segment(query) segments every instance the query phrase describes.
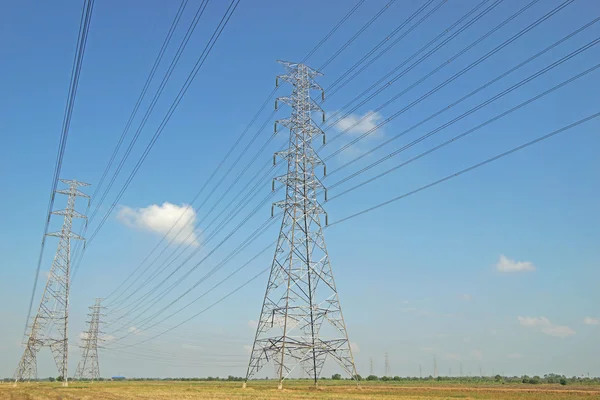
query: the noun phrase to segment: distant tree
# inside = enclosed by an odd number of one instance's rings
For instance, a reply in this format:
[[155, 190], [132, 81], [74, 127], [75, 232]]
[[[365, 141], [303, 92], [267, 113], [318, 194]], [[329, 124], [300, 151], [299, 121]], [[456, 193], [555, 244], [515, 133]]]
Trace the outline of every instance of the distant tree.
[[55, 378], [53, 377], [49, 377], [48, 380], [50, 382], [54, 382], [55, 380]]
[[370, 375], [368, 376], [367, 376], [366, 380], [369, 381], [375, 381], [380, 379], [375, 375]]
[[567, 379], [565, 377], [561, 377], [559, 381], [560, 384], [564, 386], [565, 385], [567, 385]]
[[56, 381], [61, 382], [64, 380], [63, 377], [64, 376], [58, 376], [56, 379]]
[[400, 381], [403, 379], [398, 376], [394, 376], [393, 379], [395, 381]]
[[530, 378], [526, 375], [523, 375], [522, 378], [522, 383], [529, 383]]
[[381, 380], [384, 381], [388, 381], [392, 380], [392, 378], [387, 376], [385, 376], [381, 377]]
[[341, 380], [342, 376], [341, 378], [341, 375], [336, 373], [337, 374], [333, 374], [331, 378], [333, 380]]
[[358, 374], [353, 377], [353, 378], [357, 380], [358, 381], [359, 381], [363, 380], [362, 376]]
[[503, 381], [503, 377], [501, 375], [497, 374], [494, 378], [495, 382], [501, 382]]
[[539, 384], [540, 382], [540, 378], [539, 376], [535, 376], [529, 379], [529, 384]]

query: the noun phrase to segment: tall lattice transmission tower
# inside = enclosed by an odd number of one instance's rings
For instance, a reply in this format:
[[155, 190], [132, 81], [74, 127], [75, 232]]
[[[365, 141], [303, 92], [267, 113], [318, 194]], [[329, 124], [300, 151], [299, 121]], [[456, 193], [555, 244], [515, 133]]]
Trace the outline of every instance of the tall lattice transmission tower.
[[55, 215], [60, 215], [64, 217], [62, 228], [59, 232], [46, 234], [60, 239], [39, 307], [37, 313], [28, 327], [28, 333], [24, 352], [14, 376], [16, 381], [37, 379], [37, 354], [41, 347], [47, 346], [51, 349], [59, 374], [63, 379], [63, 386], [68, 386], [68, 322], [71, 256], [70, 243], [72, 239], [82, 240], [84, 239], [72, 231], [73, 218], [87, 218], [75, 210], [76, 197], [89, 197], [77, 188], [81, 186], [89, 186], [89, 184], [75, 180], [60, 180], [68, 185], [68, 189], [57, 190], [56, 193], [68, 196], [66, 209], [51, 212]]
[[315, 174], [315, 168], [323, 163], [312, 146], [312, 140], [324, 133], [312, 120], [313, 113], [322, 113], [324, 119], [324, 112], [311, 97], [311, 90], [324, 91], [313, 79], [321, 74], [303, 64], [280, 61], [288, 73], [277, 78], [277, 86], [281, 80], [287, 82], [293, 86], [292, 95], [276, 99], [276, 110], [279, 103], [285, 103], [292, 109], [290, 118], [275, 122], [275, 132], [280, 124], [290, 129], [289, 148], [275, 155], [287, 160], [287, 174], [274, 178], [286, 186], [286, 199], [273, 204], [283, 209], [283, 219], [265, 295], [244, 385], [266, 364], [272, 363], [279, 380], [280, 389], [284, 380], [297, 368], [303, 368], [317, 386], [319, 376], [328, 357], [336, 361], [349, 376], [356, 379], [356, 369], [321, 226], [320, 216], [325, 213], [317, 199], [317, 191], [325, 189]]
[[82, 357], [77, 367], [74, 377], [75, 379], [96, 380], [100, 377], [98, 354], [98, 343], [101, 339], [99, 337], [100, 332], [99, 328], [101, 323], [101, 317], [106, 315], [101, 313], [104, 308], [101, 304], [102, 299], [97, 298], [94, 305], [89, 308], [91, 312], [87, 315], [90, 317], [88, 329], [84, 334], [82, 338], [83, 345], [81, 346], [82, 352]]

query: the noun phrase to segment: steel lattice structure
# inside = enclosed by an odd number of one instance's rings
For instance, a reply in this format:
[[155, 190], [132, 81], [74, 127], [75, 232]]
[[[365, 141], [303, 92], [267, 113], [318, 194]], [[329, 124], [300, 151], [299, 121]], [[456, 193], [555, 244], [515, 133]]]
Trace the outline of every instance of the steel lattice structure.
[[37, 352], [44, 346], [50, 347], [59, 373], [63, 378], [63, 385], [68, 386], [68, 323], [70, 276], [70, 261], [71, 256], [70, 243], [72, 239], [81, 240], [84, 239], [72, 231], [73, 218], [87, 218], [75, 210], [76, 197], [89, 197], [77, 188], [81, 186], [89, 186], [89, 184], [75, 180], [60, 180], [70, 186], [66, 190], [57, 190], [56, 193], [68, 196], [66, 209], [52, 212], [51, 214], [65, 216], [61, 231], [47, 234], [47, 235], [60, 238], [58, 246], [37, 313], [28, 329], [29, 334], [25, 345], [25, 349], [14, 376], [16, 381], [37, 379]]
[[274, 179], [286, 185], [286, 199], [273, 205], [283, 209], [283, 219], [247, 372], [246, 383], [267, 363], [273, 363], [279, 380], [279, 388], [294, 369], [299, 368], [312, 378], [316, 386], [321, 371], [328, 356], [334, 359], [350, 377], [356, 378], [357, 374], [322, 230], [320, 216], [325, 213], [317, 199], [317, 191], [325, 189], [315, 174], [315, 168], [323, 163], [312, 146], [312, 140], [325, 133], [313, 122], [312, 115], [317, 112], [325, 116], [324, 112], [311, 97], [311, 91], [316, 90], [323, 94], [323, 90], [314, 80], [320, 73], [302, 64], [279, 61], [287, 69], [287, 74], [277, 77], [277, 83], [284, 81], [292, 85], [293, 91], [289, 97], [278, 98], [275, 104], [284, 103], [290, 106], [292, 110], [290, 118], [275, 122], [275, 132], [280, 124], [290, 129], [289, 148], [275, 155], [287, 160], [288, 167], [287, 174]]
[[76, 379], [80, 379], [91, 380], [92, 382], [100, 377], [98, 354], [98, 342], [102, 339], [98, 338], [100, 333], [99, 329], [101, 321], [101, 317], [106, 316], [100, 312], [106, 307], [102, 307], [101, 303], [102, 299], [97, 298], [94, 305], [89, 308], [91, 312], [88, 316], [90, 317], [88, 330], [84, 334], [82, 341], [84, 345], [79, 347], [83, 350], [82, 357], [77, 367], [74, 377]]

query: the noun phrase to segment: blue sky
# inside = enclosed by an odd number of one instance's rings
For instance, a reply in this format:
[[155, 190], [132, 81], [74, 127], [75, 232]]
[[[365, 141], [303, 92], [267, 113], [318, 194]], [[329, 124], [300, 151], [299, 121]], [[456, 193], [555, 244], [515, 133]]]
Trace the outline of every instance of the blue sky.
[[[383, 374], [384, 353], [388, 351], [393, 375], [417, 375], [419, 363], [430, 374], [434, 354], [441, 373], [458, 372], [461, 361], [465, 373], [533, 374], [599, 375], [597, 338], [600, 333], [598, 305], [598, 231], [599, 123], [596, 119], [513, 155], [378, 210], [324, 230], [359, 373], [366, 375], [373, 357], [375, 374]], [[300, 61], [355, 3], [345, 1], [280, 3], [243, 1], [133, 182], [87, 252], [72, 287], [70, 333], [73, 343], [85, 326], [87, 307], [116, 288], [157, 244], [176, 213], [192, 199], [273, 89], [275, 77], [284, 72], [276, 59]], [[20, 342], [38, 253], [78, 27], [80, 5], [65, 1], [46, 3], [23, 1], [3, 5], [0, 15], [0, 46], [3, 50], [0, 127], [4, 145], [0, 149], [0, 170], [4, 191], [0, 204], [2, 209], [0, 301], [6, 305], [0, 312], [0, 376], [11, 376], [21, 354]], [[91, 194], [125, 125], [178, 6], [178, 2], [109, 1], [96, 3], [61, 177], [89, 181]], [[325, 205], [331, 222], [387, 200], [598, 112], [598, 69], [445, 148]], [[100, 359], [102, 375], [171, 376], [243, 375], [267, 279], [264, 274], [231, 297], [160, 339], [119, 352], [104, 350]], [[446, 61], [452, 62], [323, 149], [324, 157], [411, 103], [558, 5], [560, 0], [540, 1], [455, 60], [453, 56], [527, 3], [504, 0], [483, 18], [327, 132], [330, 138]], [[593, 0], [577, 0], [530, 32], [327, 163], [329, 172], [436, 112], [599, 16], [600, 6]], [[600, 58], [600, 49], [596, 45], [513, 92], [334, 190], [335, 194], [443, 142], [594, 66]], [[324, 179], [327, 186], [463, 113], [600, 36], [600, 23], [595, 24], [528, 64], [376, 152]], [[327, 114], [334, 113], [480, 2], [450, 0], [360, 75], [322, 103]], [[115, 185], [90, 228], [92, 232], [153, 135], [224, 10], [226, 3], [212, 0]], [[204, 243], [214, 226], [206, 227], [228, 201], [216, 202], [236, 176], [243, 171], [242, 186], [286, 141], [283, 131], [248, 169], [244, 167], [272, 133], [270, 122], [229, 176], [221, 178], [239, 152], [239, 148], [198, 202], [207, 202], [194, 216], [201, 225], [195, 243]], [[425, 2], [397, 2], [322, 71], [321, 85], [326, 88]], [[388, 2], [369, 0], [306, 62], [317, 69]], [[159, 304], [174, 299], [220, 261], [271, 214], [267, 204]], [[153, 331], [159, 332], [195, 314], [270, 265], [272, 253], [270, 249], [233, 278]], [[277, 224], [177, 305], [191, 301], [277, 238]], [[153, 94], [199, 2], [190, 1], [149, 93]], [[190, 260], [198, 262], [237, 224], [236, 219]], [[239, 217], [248, 214], [271, 189], [267, 179]], [[42, 349], [39, 370], [41, 376], [56, 374], [47, 349]], [[134, 332], [122, 343], [133, 344], [152, 335], [124, 318]], [[40, 287], [51, 262], [56, 243], [53, 238], [47, 242]], [[242, 141], [243, 148], [272, 112], [269, 105]], [[69, 370], [74, 371], [79, 354], [74, 348]], [[50, 229], [60, 227], [60, 219], [54, 218]], [[190, 261], [176, 276], [180, 276], [193, 265]], [[34, 307], [42, 294], [39, 286]], [[284, 107], [276, 118], [286, 117]]]

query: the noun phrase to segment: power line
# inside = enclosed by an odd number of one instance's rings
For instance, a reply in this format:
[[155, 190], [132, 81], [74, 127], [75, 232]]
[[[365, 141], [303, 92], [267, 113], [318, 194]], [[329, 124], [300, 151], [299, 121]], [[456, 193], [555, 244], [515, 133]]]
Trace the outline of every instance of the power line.
[[329, 98], [373, 63], [416, 28], [443, 5], [446, 4], [446, 0], [443, 0], [416, 23], [413, 25], [399, 37], [392, 42], [389, 46], [373, 58], [349, 79], [334, 90], [330, 90], [337, 85], [370, 56], [385, 44], [389, 42], [389, 40], [399, 32], [431, 4], [435, 0], [429, 0], [424, 4], [405, 20], [382, 40], [343, 74], [336, 79], [330, 86], [325, 89], [328, 98]]
[[600, 112], [596, 113], [557, 130], [551, 132], [519, 146], [493, 157], [467, 168], [454, 173], [443, 178], [401, 195], [366, 209], [343, 218], [328, 225], [328, 227], [334, 226], [392, 203], [422, 191], [447, 181], [485, 165], [518, 151], [566, 131], [581, 124], [596, 118], [600, 116]]
[[[363, 97], [378, 85], [386, 81], [381, 87], [339, 118], [330, 123], [324, 130], [328, 130], [389, 87], [407, 73], [416, 67], [430, 56], [442, 48], [451, 41], [500, 4], [504, 0], [496, 0], [486, 8], [451, 35], [436, 46], [403, 71], [387, 81], [387, 79], [447, 34], [468, 18], [484, 4], [489, 0], [484, 0], [477, 5], [457, 21], [447, 28], [442, 30], [438, 35], [370, 86], [352, 99], [330, 117], [330, 120], [338, 115], [344, 110], [351, 106], [354, 102]], [[356, 123], [339, 133], [327, 142], [329, 144], [340, 137], [349, 130], [365, 119], [365, 116]], [[445, 62], [439, 66], [442, 67], [448, 64]], [[533, 0], [531, 5], [540, 0]], [[320, 150], [326, 146], [322, 146]], [[348, 83], [347, 80], [344, 84]]]
[[[379, 159], [333, 184], [329, 186], [329, 189], [336, 187], [345, 182], [363, 173], [389, 159], [418, 143], [448, 127], [483, 108], [553, 69], [574, 57], [600, 43], [600, 38], [590, 42], [533, 74], [488, 99], [435, 129], [397, 150]], [[597, 69], [600, 65], [599, 64], [569, 79], [537, 96], [524, 102], [499, 116], [493, 118], [478, 126], [477, 129], [486, 125], [532, 102]], [[435, 116], [459, 103], [500, 78], [520, 67], [532, 59], [532, 57], [523, 63], [492, 80], [448, 106], [433, 114]], [[430, 119], [429, 117], [424, 120], [403, 131], [372, 149], [367, 154], [369, 154], [397, 139], [418, 126]], [[335, 172], [363, 157], [363, 154], [344, 164], [331, 173]], [[550, 50], [554, 46], [551, 46], [542, 52]], [[475, 129], [467, 131], [470, 133]], [[542, 53], [539, 52], [535, 57]]]
[[94, 0], [86, 0], [82, 9], [75, 55], [72, 68], [68, 95], [64, 113], [62, 127], [52, 181], [50, 197], [47, 210], [47, 217], [44, 228], [37, 265], [35, 273], [33, 286], [29, 304], [27, 317], [25, 322], [24, 335], [26, 335], [28, 323], [30, 318], [35, 294], [40, 271], [45, 244], [45, 239], [49, 227], [51, 215], [54, 205], [55, 195], [62, 166], [72, 116], [85, 52], [94, 4]]
[[[215, 169], [209, 178], [204, 184], [201, 189], [190, 203], [193, 204], [212, 180], [225, 162], [240, 142], [247, 132], [257, 119], [273, 96], [278, 88], [275, 88], [267, 97], [267, 98], [249, 123], [228, 152], [223, 159]], [[305, 57], [304, 61], [310, 57], [319, 49], [362, 4], [366, 0], [361, 0], [351, 9]], [[167, 237], [171, 231], [180, 221], [184, 214], [183, 212], [182, 214], [151, 252], [129, 276], [125, 280], [125, 281], [106, 298], [110, 297], [116, 293], [122, 285], [132, 277], [142, 265]]]
[[[341, 24], [341, 22], [348, 18], [356, 9], [356, 7], [355, 7], [347, 14], [346, 15], [342, 21], [341, 20], [328, 35], [328, 36], [332, 36], [330, 35], [338, 29]], [[262, 153], [268, 144], [274, 137], [274, 135], [269, 138], [269, 140], [263, 146], [249, 164], [248, 166], [252, 164], [257, 158], [260, 153]], [[269, 118], [266, 123], [261, 127], [257, 133], [254, 138], [260, 133], [264, 127], [264, 126], [270, 119], [274, 115], [274, 111]], [[164, 240], [165, 238], [169, 233], [167, 233], [163, 238], [159, 244], [153, 249], [151, 253], [153, 253]], [[127, 281], [130, 277], [134, 275], [137, 270], [141, 267], [141, 263], [136, 270], [126, 279]], [[182, 214], [178, 220], [169, 231], [170, 232], [175, 226], [179, 221], [179, 219], [184, 215]], [[323, 43], [323, 41], [321, 41], [315, 48], [311, 53]], [[244, 150], [242, 154], [242, 155], [246, 152], [249, 147], [249, 144]], [[260, 112], [264, 107], [266, 103], [265, 103], [259, 112], [255, 117], [254, 121]], [[238, 175], [235, 182], [237, 182], [241, 177], [241, 175]], [[233, 183], [229, 188], [226, 193], [235, 185]], [[241, 154], [236, 161], [235, 163], [236, 165], [240, 158], [241, 158]], [[232, 166], [226, 174], [227, 176], [233, 167], [234, 166]], [[267, 100], [268, 102], [269, 100], [274, 92], [273, 91]], [[242, 173], [242, 176], [244, 172], [248, 170], [247, 166]], [[142, 263], [143, 264], [149, 257], [148, 255]], [[206, 198], [202, 205], [200, 207], [205, 203], [208, 198]], [[364, 29], [362, 29], [358, 32], [360, 32], [364, 31]], [[220, 183], [224, 181], [222, 178]], [[218, 186], [213, 189], [217, 190], [215, 189], [220, 185], [216, 185]], [[196, 197], [200, 196], [198, 194]], [[306, 59], [308, 56], [304, 58]], [[214, 193], [214, 191], [210, 193]], [[195, 200], [191, 202], [193, 203]], [[212, 210], [208, 212], [212, 212]], [[169, 242], [169, 244], [167, 246], [171, 244]], [[110, 294], [112, 295], [114, 292]], [[218, 203], [219, 202], [215, 203], [218, 204]], [[355, 37], [357, 36], [356, 34]]]
[[193, 69], [186, 80], [164, 118], [159, 127], [129, 176], [124, 185], [102, 219], [99, 225], [90, 237], [89, 243], [91, 243], [99, 231], [102, 227], [135, 176], [170, 119], [190, 85], [207, 58], [240, 2], [242, 0], [233, 0], [227, 9], [209, 41], [202, 52]]
[[[148, 294], [152, 293], [150, 292], [152, 291], [148, 292]], [[189, 259], [189, 258], [188, 257], [188, 259]], [[163, 293], [164, 293], [164, 292], [163, 291]]]
[[349, 46], [384, 13], [389, 9], [389, 7], [397, 0], [391, 0], [380, 10], [359, 30], [339, 49], [319, 67], [319, 70], [323, 70]]
[[[170, 42], [174, 32], [178, 25], [184, 10], [189, 0], [183, 0], [180, 5], [167, 33], [157, 56], [147, 77], [141, 92], [129, 117], [125, 127], [119, 139], [96, 187], [91, 197], [93, 201], [101, 188], [108, 173], [113, 163], [135, 117], [150, 85], [167, 48]], [[81, 244], [77, 242], [74, 254], [73, 259], [77, 259]], [[81, 236], [85, 236], [88, 225], [86, 225]], [[78, 270], [77, 267], [72, 275], [74, 279]], [[80, 265], [78, 263], [76, 267]]]
[[[481, 162], [470, 167], [459, 171], [436, 181], [372, 207], [339, 220], [327, 226], [330, 227], [341, 223], [399, 200], [429, 188], [490, 163], [511, 154], [533, 145], [566, 131], [600, 116], [600, 111], [585, 118], [579, 120], [571, 124], [551, 132], [526, 143]], [[119, 347], [118, 349], [135, 346], [148, 342], [173, 330], [212, 308], [231, 296], [255, 280], [271, 268], [266, 268], [218, 300], [197, 313], [176, 325], [153, 336], [140, 342]]]
[[[470, 70], [505, 47], [557, 13], [575, 0], [567, 0], [540, 18], [475, 61], [429, 91], [383, 121], [324, 158], [325, 161], [335, 156], [369, 135], [378, 129], [396, 118], [414, 106], [438, 91]], [[451, 61], [458, 57], [505, 24], [507, 22], [539, 0], [533, 0], [533, 1], [507, 19], [458, 53], [449, 60], [435, 69], [376, 109], [376, 112], [386, 106], [445, 66]], [[341, 135], [342, 131], [335, 139]], [[350, 127], [345, 130], [352, 129]]]
[[[511, 113], [568, 84], [599, 68], [600, 68], [600, 63], [593, 67], [551, 88], [536, 96], [531, 98], [508, 110], [442, 143], [404, 162], [385, 171], [342, 192], [328, 199], [331, 201], [378, 179], [390, 173], [440, 149], [455, 142], [460, 139], [505, 116]], [[414, 145], [428, 137], [436, 131], [426, 135], [404, 146], [398, 151], [393, 153], [394, 155]], [[345, 179], [336, 183], [335, 186], [347, 180]]]

